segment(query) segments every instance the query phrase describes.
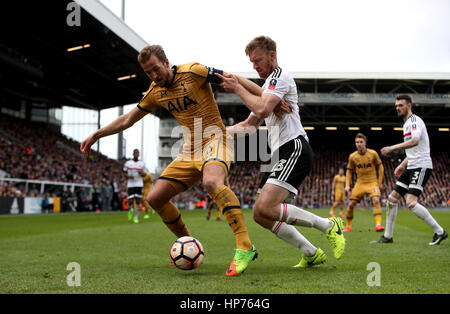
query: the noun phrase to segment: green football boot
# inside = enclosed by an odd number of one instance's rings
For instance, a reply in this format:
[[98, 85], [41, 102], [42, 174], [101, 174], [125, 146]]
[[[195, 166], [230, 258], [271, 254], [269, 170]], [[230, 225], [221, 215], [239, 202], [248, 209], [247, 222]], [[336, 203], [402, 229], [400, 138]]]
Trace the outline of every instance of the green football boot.
[[332, 247], [334, 252], [334, 256], [336, 259], [340, 259], [344, 253], [346, 241], [345, 240], [343, 230], [343, 222], [341, 218], [339, 217], [328, 218], [335, 223], [334, 224], [333, 227], [327, 230], [326, 235], [326, 236]]
[[130, 208], [128, 211], [128, 221], [131, 221], [133, 218], [134, 211], [133, 208]]
[[258, 253], [256, 249], [252, 244], [252, 249], [250, 250], [236, 249], [235, 255], [232, 261], [232, 262], [226, 272], [226, 276], [233, 277], [231, 276], [236, 276], [243, 272], [247, 267], [249, 263], [257, 258], [258, 254]]
[[310, 267], [324, 263], [326, 260], [326, 255], [321, 248], [317, 248], [316, 253], [312, 256], [310, 257], [303, 255], [301, 261], [296, 265], [292, 267], [296, 268], [303, 268]]

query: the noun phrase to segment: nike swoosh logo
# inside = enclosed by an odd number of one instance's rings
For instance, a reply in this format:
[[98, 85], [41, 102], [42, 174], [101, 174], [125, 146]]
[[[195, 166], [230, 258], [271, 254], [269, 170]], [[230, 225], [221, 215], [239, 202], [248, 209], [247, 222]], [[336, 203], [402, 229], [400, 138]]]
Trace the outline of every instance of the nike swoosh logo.
[[338, 229], [337, 234], [341, 235], [342, 233], [341, 229], [337, 221], [335, 221], [336, 224]]

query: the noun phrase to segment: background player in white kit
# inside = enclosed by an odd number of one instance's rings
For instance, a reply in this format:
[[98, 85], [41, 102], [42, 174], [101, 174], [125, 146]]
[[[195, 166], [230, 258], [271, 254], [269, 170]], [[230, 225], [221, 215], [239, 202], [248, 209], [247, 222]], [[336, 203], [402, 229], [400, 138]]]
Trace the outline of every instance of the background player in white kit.
[[394, 173], [397, 178], [396, 187], [390, 194], [388, 198], [386, 220], [386, 227], [384, 235], [372, 243], [393, 243], [393, 231], [398, 208], [398, 203], [400, 199], [406, 195], [406, 203], [409, 209], [419, 218], [423, 219], [434, 231], [433, 240], [428, 245], [437, 245], [448, 236], [447, 232], [438, 224], [425, 207], [418, 203], [418, 198], [422, 192], [424, 187], [430, 176], [433, 168], [430, 152], [429, 139], [425, 124], [420, 117], [412, 113], [412, 98], [408, 95], [397, 95], [395, 105], [398, 116], [403, 119], [404, 123], [403, 128], [403, 135], [404, 141], [398, 144], [382, 148], [381, 153], [385, 156], [391, 152], [397, 150], [405, 149], [406, 157], [399, 166], [395, 169]]
[[[265, 121], [269, 135], [269, 143], [272, 153], [271, 158], [272, 170], [266, 177], [267, 179], [253, 208], [254, 220], [263, 227], [270, 230], [281, 239], [301, 249], [303, 256], [300, 262], [296, 267], [305, 267], [323, 263], [326, 259], [325, 253], [311, 244], [293, 225], [297, 225], [317, 228], [326, 234], [333, 248], [335, 257], [340, 258], [344, 252], [345, 241], [342, 231], [343, 224], [341, 218], [323, 218], [290, 204], [284, 203], [291, 193], [297, 194], [297, 189], [311, 170], [313, 163], [313, 155], [306, 133], [301, 124], [297, 102], [298, 96], [295, 82], [290, 74], [278, 66], [276, 51], [276, 43], [268, 37], [260, 36], [252, 40], [246, 47], [246, 53], [260, 77], [265, 79], [265, 83], [258, 93], [253, 92], [246, 86], [242, 85], [242, 80], [232, 75], [227, 77], [221, 76], [225, 90], [236, 93], [252, 112], [246, 120], [227, 129], [230, 134], [237, 134], [244, 133]], [[283, 98], [292, 112], [288, 114], [275, 114], [274, 110]]]
[[124, 165], [123, 171], [124, 171], [127, 178], [127, 183], [128, 195], [127, 197], [129, 210], [128, 213], [128, 218], [129, 222], [132, 218], [134, 223], [139, 223], [140, 204], [142, 199], [143, 179], [147, 172], [144, 161], [139, 160], [139, 154], [140, 154], [138, 149], [133, 149], [133, 159], [128, 160]]

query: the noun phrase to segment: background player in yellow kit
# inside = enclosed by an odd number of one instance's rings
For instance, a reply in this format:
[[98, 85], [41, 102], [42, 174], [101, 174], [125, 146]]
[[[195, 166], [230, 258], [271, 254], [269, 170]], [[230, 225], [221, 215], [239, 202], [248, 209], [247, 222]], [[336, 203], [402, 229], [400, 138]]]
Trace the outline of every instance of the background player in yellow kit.
[[151, 187], [151, 183], [153, 182], [153, 179], [150, 172], [147, 172], [145, 176], [143, 178], [143, 184], [144, 182], [143, 190], [142, 205], [143, 203], [145, 213], [144, 218], [145, 219], [149, 219], [150, 217], [150, 209], [153, 214], [154, 212], [154, 211], [151, 207], [146, 198], [149, 192]]
[[[139, 64], [152, 82], [148, 90], [138, 105], [128, 113], [121, 116], [106, 126], [94, 132], [83, 141], [80, 147], [81, 152], [86, 155], [90, 153], [90, 147], [100, 138], [118, 133], [128, 128], [158, 107], [162, 107], [171, 113], [182, 127], [185, 141], [182, 152], [169, 165], [162, 173], [147, 196], [149, 203], [155, 210], [172, 233], [177, 237], [190, 236], [180, 212], [171, 201], [174, 196], [202, 181], [203, 186], [217, 203], [233, 232], [236, 240], [236, 249], [234, 257], [225, 276], [235, 276], [243, 272], [251, 261], [257, 257], [257, 251], [250, 240], [238, 198], [224, 183], [229, 171], [229, 167], [234, 156], [232, 138], [227, 136], [210, 83], [222, 83], [215, 73], [228, 76], [228, 73], [196, 63], [189, 63], [171, 67], [164, 51], [160, 45], [143, 47], [138, 57]], [[256, 90], [260, 91], [259, 86], [252, 82], [241, 78]]]
[[339, 216], [341, 217], [345, 217], [343, 213], [344, 203], [345, 205], [345, 182], [346, 178], [344, 174], [344, 168], [339, 168], [339, 170], [338, 174], [334, 177], [332, 185], [332, 194], [334, 201], [334, 202], [331, 209], [329, 213], [330, 216], [333, 217], [335, 216], [334, 211], [336, 206], [340, 204]]
[[373, 210], [377, 232], [384, 230], [384, 228], [381, 224], [382, 218], [382, 214], [380, 202], [380, 189], [384, 189], [382, 184], [384, 169], [381, 160], [377, 152], [374, 150], [366, 148], [367, 139], [362, 133], [358, 133], [355, 139], [355, 143], [357, 150], [349, 156], [349, 161], [347, 166], [345, 191], [350, 193], [350, 187], [353, 171], [354, 169], [356, 171], [357, 179], [354, 187], [351, 193], [350, 200], [346, 213], [346, 221], [347, 225], [343, 232], [351, 231], [354, 207], [359, 203], [367, 193], [370, 197], [374, 208]]

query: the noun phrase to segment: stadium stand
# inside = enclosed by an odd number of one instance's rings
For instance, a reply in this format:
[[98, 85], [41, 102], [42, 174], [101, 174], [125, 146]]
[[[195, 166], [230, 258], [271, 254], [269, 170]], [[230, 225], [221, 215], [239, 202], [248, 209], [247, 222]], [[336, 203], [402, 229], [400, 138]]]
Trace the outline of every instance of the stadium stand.
[[[111, 194], [110, 187], [115, 181], [119, 186], [119, 195], [125, 196], [126, 182], [122, 174], [122, 163], [108, 158], [94, 151], [89, 159], [83, 158], [78, 152], [79, 143], [66, 137], [60, 133], [52, 131], [38, 123], [31, 122], [25, 125], [15, 118], [0, 115], [0, 168], [12, 178], [88, 184], [93, 186], [91, 193], [85, 189], [77, 190], [80, 205], [78, 210], [89, 210], [107, 208], [109, 206], [101, 201]], [[339, 168], [346, 165], [349, 152], [321, 149], [315, 151], [315, 161], [312, 173], [306, 178], [294, 200], [294, 204], [307, 208], [331, 207], [332, 203], [331, 194], [331, 181]], [[245, 161], [234, 163], [230, 171], [229, 181], [232, 189], [240, 199], [242, 207], [251, 207], [255, 200], [257, 190], [263, 175], [260, 171], [261, 162]], [[449, 156], [444, 152], [437, 152], [433, 154], [434, 171], [423, 193], [422, 202], [429, 207], [447, 207], [450, 191]], [[26, 188], [24, 183], [4, 182], [0, 186], [0, 196], [42, 196], [35, 183]], [[190, 190], [180, 194], [173, 200], [181, 208], [194, 208], [197, 201], [205, 198], [206, 195], [200, 184]], [[395, 185], [394, 170], [398, 163], [394, 157], [383, 157], [385, 189], [382, 196], [384, 200]], [[62, 196], [65, 192], [62, 186], [58, 188], [50, 186], [44, 193]], [[366, 197], [358, 207], [364, 208], [371, 205]]]
[[[108, 195], [109, 188], [104, 185], [112, 185], [115, 181], [124, 192], [126, 188], [126, 181], [122, 174], [122, 163], [116, 160], [112, 160], [93, 150], [89, 159], [84, 158], [78, 151], [80, 143], [66, 137], [60, 133], [52, 131], [38, 123], [30, 122], [26, 124], [16, 118], [0, 115], [0, 169], [7, 173], [7, 177], [11, 178], [83, 184], [92, 185], [92, 193], [76, 190], [85, 203], [90, 194], [96, 195], [97, 189], [101, 194]], [[15, 184], [11, 182], [6, 182], [1, 185], [0, 196], [44, 196], [37, 188], [35, 184], [26, 189], [24, 183]], [[63, 186], [49, 186], [44, 192], [61, 196], [65, 193]]]
[[[306, 208], [310, 208], [331, 207], [333, 202], [331, 193], [332, 179], [337, 172], [339, 167], [345, 166], [348, 158], [348, 153], [323, 150], [315, 152], [315, 159], [313, 171], [304, 181], [299, 190], [298, 194], [293, 201], [297, 205]], [[449, 156], [445, 153], [438, 152], [432, 155], [434, 166], [434, 171], [429, 181], [421, 198], [421, 202], [427, 207], [440, 208], [445, 208], [449, 206], [448, 202], [450, 193]], [[256, 198], [257, 189], [261, 181], [263, 174], [259, 171], [261, 163], [257, 162], [250, 162], [246, 161], [234, 164], [230, 172], [229, 179], [231, 188], [239, 198], [243, 207], [252, 207]], [[206, 197], [206, 193], [202, 189], [200, 184], [189, 190], [180, 194], [174, 200], [180, 208], [194, 208], [197, 201]], [[383, 207], [389, 193], [395, 186], [395, 179], [393, 172], [398, 163], [394, 158], [384, 158], [383, 156], [382, 161], [385, 169], [383, 181], [385, 188], [382, 192]], [[358, 208], [371, 208], [370, 201], [367, 196], [359, 205]]]

